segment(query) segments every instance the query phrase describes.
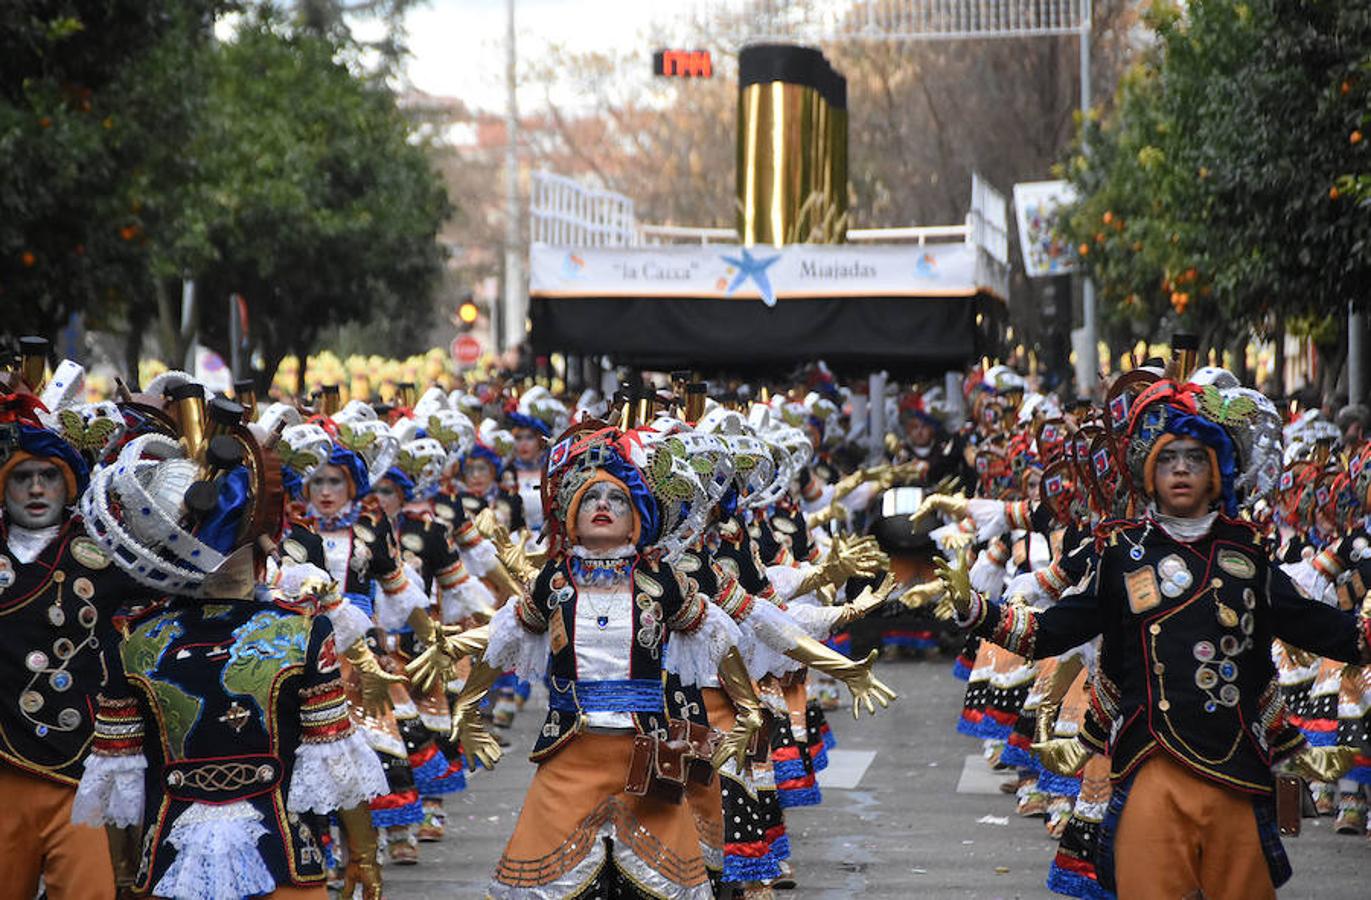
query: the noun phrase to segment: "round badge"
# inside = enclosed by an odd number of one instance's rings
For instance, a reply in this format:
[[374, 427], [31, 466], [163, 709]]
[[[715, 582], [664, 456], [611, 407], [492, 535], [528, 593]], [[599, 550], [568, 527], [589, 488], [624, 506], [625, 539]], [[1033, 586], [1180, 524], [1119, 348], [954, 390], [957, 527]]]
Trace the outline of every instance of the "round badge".
[[65, 624], [65, 614], [61, 607], [57, 605], [49, 607], [47, 615], [50, 622], [54, 627], [60, 627]]
[[26, 655], [25, 664], [28, 669], [33, 672], [40, 672], [46, 669], [49, 663], [49, 658], [43, 651], [35, 650]]
[[1253, 633], [1255, 626], [1255, 616], [1250, 612], [1245, 612], [1241, 617], [1240, 622], [1240, 626], [1243, 633], [1249, 635]]
[[455, 512], [453, 508], [446, 504], [435, 504], [435, 512], [437, 517], [446, 521], [452, 521], [455, 517]]
[[88, 569], [95, 570], [102, 570], [110, 564], [112, 558], [95, 541], [88, 537], [82, 536], [73, 540], [69, 546], [72, 557], [81, 565]]
[[1243, 601], [1245, 608], [1250, 610], [1255, 608], [1256, 604], [1256, 597], [1254, 591], [1250, 588], [1245, 588], [1243, 594]]
[[1205, 712], [1212, 713], [1216, 711], [1218, 704], [1212, 700], [1206, 700], [1203, 706]]
[[1219, 676], [1210, 668], [1203, 666], [1196, 670], [1195, 677], [1195, 681], [1198, 687], [1203, 690], [1210, 690], [1218, 684]]
[[12, 563], [7, 556], [0, 555], [0, 593], [8, 588], [15, 582], [16, 578]]
[[69, 730], [73, 729], [80, 725], [81, 721], [81, 715], [77, 709], [68, 707], [62, 710], [58, 716], [58, 724], [63, 728]]
[[1130, 558], [1135, 561], [1138, 561], [1142, 559], [1144, 555], [1143, 547], [1135, 546], [1130, 549], [1129, 554]]
[[53, 572], [51, 578], [54, 583], [61, 584], [65, 582], [66, 574], [63, 570], [58, 570]]
[[1161, 592], [1168, 598], [1175, 598], [1181, 595], [1184, 589], [1174, 581], [1170, 580], [1163, 580], [1160, 585]]
[[75, 652], [75, 646], [72, 641], [66, 638], [60, 638], [53, 643], [53, 651], [58, 658], [65, 660], [70, 658]]
[[78, 613], [78, 620], [83, 627], [92, 628], [96, 623], [98, 614], [94, 607], [88, 606], [84, 606]]
[[1175, 555], [1169, 555], [1161, 560], [1157, 566], [1158, 573], [1163, 579], [1174, 580], [1178, 574], [1186, 569], [1185, 565], [1182, 559]]
[[53, 689], [59, 692], [63, 692], [69, 689], [73, 683], [72, 676], [64, 670], [60, 670], [53, 673], [49, 678], [49, 682]]
[[375, 533], [368, 527], [359, 523], [354, 526], [353, 531], [357, 538], [367, 543], [372, 543], [375, 539]]
[[308, 553], [302, 544], [298, 541], [292, 538], [288, 538], [282, 542], [282, 551], [291, 559], [297, 563], [305, 563], [308, 559]]
[[407, 550], [417, 553], [422, 552], [424, 545], [423, 539], [420, 535], [413, 533], [406, 533], [401, 538], [401, 545]]
[[35, 691], [25, 691], [20, 695], [19, 702], [20, 708], [26, 713], [33, 714], [41, 710], [45, 702], [41, 694]]
[[1226, 659], [1219, 663], [1219, 674], [1225, 681], [1232, 682], [1237, 678], [1238, 672], [1238, 668], [1235, 662], [1230, 659]]
[[92, 598], [95, 592], [92, 582], [87, 577], [78, 577], [73, 581], [72, 588], [74, 594], [81, 599], [88, 600]]
[[1193, 576], [1188, 570], [1182, 569], [1173, 576], [1171, 580], [1182, 590], [1189, 588], [1193, 583]]
[[1208, 641], [1200, 641], [1193, 646], [1193, 654], [1196, 659], [1202, 662], [1208, 662], [1214, 659], [1216, 653], [1214, 644]]
[[1221, 638], [1219, 646], [1223, 654], [1227, 656], [1233, 656], [1237, 655], [1240, 649], [1240, 644], [1237, 638], [1231, 635], [1227, 635]]
[[1226, 684], [1220, 689], [1219, 696], [1220, 702], [1229, 707], [1236, 706], [1239, 700], [1240, 695], [1237, 687], [1231, 684]]

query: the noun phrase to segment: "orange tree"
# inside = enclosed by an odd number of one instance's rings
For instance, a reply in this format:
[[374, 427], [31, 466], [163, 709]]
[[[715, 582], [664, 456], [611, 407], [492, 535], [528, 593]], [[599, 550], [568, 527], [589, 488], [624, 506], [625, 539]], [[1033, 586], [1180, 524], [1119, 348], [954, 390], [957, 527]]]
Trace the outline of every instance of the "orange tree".
[[[1277, 318], [1339, 318], [1349, 302], [1371, 303], [1371, 217], [1339, 185], [1366, 148], [1350, 137], [1358, 122], [1357, 93], [1371, 40], [1371, 11], [1366, 4], [1285, 0], [1195, 0], [1184, 7], [1154, 3], [1147, 20], [1157, 38], [1122, 84], [1114, 112], [1102, 122], [1087, 122], [1083, 131], [1091, 151], [1073, 155], [1066, 170], [1081, 195], [1062, 225], [1102, 293], [1106, 323], [1154, 333], [1181, 326], [1207, 336], [1210, 344], [1244, 340], [1248, 330], [1266, 331]], [[1341, 331], [1325, 330], [1326, 369], [1334, 378], [1341, 365]]]

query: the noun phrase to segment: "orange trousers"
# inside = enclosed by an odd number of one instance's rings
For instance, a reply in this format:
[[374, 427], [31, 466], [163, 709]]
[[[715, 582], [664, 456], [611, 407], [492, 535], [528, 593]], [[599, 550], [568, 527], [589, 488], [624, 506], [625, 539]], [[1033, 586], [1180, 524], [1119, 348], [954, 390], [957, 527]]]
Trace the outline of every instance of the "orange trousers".
[[115, 894], [114, 877], [106, 835], [103, 829], [73, 824], [70, 819], [76, 789], [26, 774], [11, 766], [0, 763], [0, 874], [0, 900], [33, 900], [42, 877], [49, 900], [112, 900]]
[[1260, 841], [1251, 797], [1197, 776], [1160, 751], [1143, 764], [1134, 781], [1120, 818], [1115, 847], [1117, 897], [1121, 900], [1271, 900], [1277, 897]]

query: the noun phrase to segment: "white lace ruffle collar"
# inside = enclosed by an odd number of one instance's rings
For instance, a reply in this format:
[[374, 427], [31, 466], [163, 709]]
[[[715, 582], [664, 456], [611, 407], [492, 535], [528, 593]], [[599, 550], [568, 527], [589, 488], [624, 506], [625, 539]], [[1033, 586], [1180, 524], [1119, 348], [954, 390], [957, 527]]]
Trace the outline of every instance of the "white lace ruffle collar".
[[607, 550], [593, 551], [581, 545], [573, 545], [570, 552], [573, 557], [590, 560], [595, 559], [620, 559], [632, 557], [639, 552], [633, 544], [625, 544]]

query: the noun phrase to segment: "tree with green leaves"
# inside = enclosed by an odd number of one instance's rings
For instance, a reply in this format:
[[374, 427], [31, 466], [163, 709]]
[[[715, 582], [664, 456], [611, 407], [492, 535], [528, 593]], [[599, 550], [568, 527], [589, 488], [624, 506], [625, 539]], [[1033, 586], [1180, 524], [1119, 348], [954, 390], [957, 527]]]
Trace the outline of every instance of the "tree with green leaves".
[[195, 150], [206, 172], [207, 233], [214, 257], [197, 271], [197, 285], [209, 308], [201, 321], [205, 342], [222, 348], [227, 342], [226, 302], [235, 292], [246, 300], [253, 342], [261, 349], [268, 377], [288, 352], [303, 356], [327, 328], [351, 321], [382, 323], [397, 346], [376, 348], [388, 352], [419, 345], [431, 318], [430, 294], [442, 272], [443, 251], [434, 238], [451, 209], [444, 188], [384, 82], [354, 76], [333, 39], [303, 32], [289, 33], [267, 17], [244, 24], [233, 39], [215, 49], [207, 126]]
[[1079, 249], [1085, 267], [1100, 289], [1108, 324], [1146, 336], [1181, 329], [1201, 332], [1210, 344], [1244, 344], [1250, 331], [1269, 335], [1279, 323], [1333, 323], [1315, 333], [1325, 358], [1326, 394], [1341, 369], [1344, 331], [1340, 326], [1349, 302], [1371, 304], [1371, 217], [1338, 187], [1365, 148], [1350, 137], [1359, 113], [1349, 101], [1371, 46], [1371, 11], [1364, 3], [1197, 0], [1185, 5], [1155, 3], [1147, 20], [1158, 38], [1120, 88], [1114, 111], [1105, 120], [1086, 122], [1082, 134], [1090, 152], [1076, 151], [1066, 169], [1081, 198], [1066, 214], [1063, 231]]

